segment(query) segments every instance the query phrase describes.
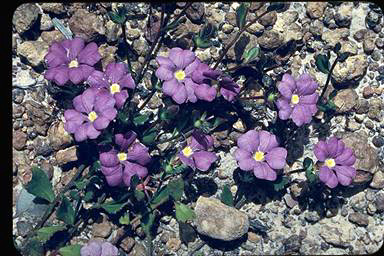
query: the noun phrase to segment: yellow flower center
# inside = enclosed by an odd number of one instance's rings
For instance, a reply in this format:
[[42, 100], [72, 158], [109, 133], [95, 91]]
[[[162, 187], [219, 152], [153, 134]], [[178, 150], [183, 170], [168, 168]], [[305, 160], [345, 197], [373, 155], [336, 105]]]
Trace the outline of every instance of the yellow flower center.
[[110, 86], [110, 90], [111, 94], [114, 94], [120, 92], [120, 88], [119, 84], [115, 83]]
[[298, 104], [299, 102], [299, 96], [295, 94], [293, 94], [291, 98], [291, 103], [294, 104]]
[[93, 111], [88, 114], [88, 118], [92, 123], [97, 117], [97, 116], [96, 112]]
[[185, 76], [185, 72], [183, 70], [179, 70], [175, 72], [174, 75], [176, 79], [180, 81], [180, 80], [184, 80]]
[[127, 154], [122, 152], [121, 152], [117, 154], [118, 159], [121, 161], [125, 161], [127, 158]]
[[330, 158], [325, 160], [325, 165], [330, 168], [334, 167], [336, 164], [334, 159]]
[[69, 68], [75, 68], [79, 66], [77, 65], [79, 65], [77, 60], [75, 59], [76, 60], [72, 60], [68, 65]]
[[257, 161], [263, 161], [264, 159], [264, 152], [258, 151], [253, 155], [253, 158]]
[[193, 153], [193, 151], [191, 147], [189, 146], [185, 147], [182, 151], [182, 152], [184, 155], [184, 156], [188, 157], [192, 155]]

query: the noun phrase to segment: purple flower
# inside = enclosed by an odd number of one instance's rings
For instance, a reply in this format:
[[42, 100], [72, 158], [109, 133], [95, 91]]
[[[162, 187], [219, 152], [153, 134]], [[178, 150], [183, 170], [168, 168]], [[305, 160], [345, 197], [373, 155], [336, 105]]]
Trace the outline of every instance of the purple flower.
[[291, 118], [296, 125], [300, 126], [304, 124], [310, 123], [312, 116], [317, 112], [317, 108], [316, 104], [319, 96], [316, 90], [318, 87], [318, 83], [313, 80], [308, 74], [303, 74], [295, 81], [293, 77], [288, 74], [284, 74], [282, 80], [278, 85], [278, 89], [281, 95], [281, 97], [277, 100], [276, 105], [279, 110], [278, 114], [280, 119], [285, 120]]
[[210, 136], [197, 131], [194, 131], [189, 139], [187, 144], [181, 151], [178, 155], [181, 161], [186, 165], [194, 169], [196, 168], [202, 171], [207, 171], [213, 162], [217, 160], [216, 153], [206, 151], [212, 147], [213, 147], [213, 138]]
[[80, 249], [80, 255], [83, 256], [117, 256], [118, 254], [118, 249], [114, 245], [109, 242], [104, 242], [97, 240], [94, 240], [90, 241]]
[[257, 178], [273, 181], [277, 178], [276, 170], [283, 169], [286, 163], [287, 150], [279, 146], [275, 135], [263, 130], [261, 131], [251, 130], [238, 137], [237, 144], [238, 148], [234, 154], [235, 158], [238, 162], [240, 169], [247, 171], [252, 171]]
[[220, 92], [223, 97], [228, 101], [233, 101], [235, 96], [240, 92], [240, 88], [233, 80], [233, 79], [227, 76], [226, 77], [222, 77], [221, 81], [219, 82], [220, 86]]
[[181, 104], [188, 101], [195, 102], [199, 99], [208, 101], [212, 101], [216, 95], [216, 89], [206, 84], [199, 84], [194, 82], [191, 77], [194, 70], [198, 67], [201, 62], [198, 60], [193, 52], [189, 50], [184, 50], [180, 48], [172, 48], [168, 57], [157, 56], [156, 60], [160, 66], [156, 71], [156, 75], [160, 80], [164, 81], [163, 86], [163, 93], [171, 97], [176, 103]]
[[314, 153], [318, 160], [323, 163], [319, 173], [319, 179], [323, 182], [329, 187], [332, 188], [336, 187], [339, 182], [342, 185], [347, 186], [351, 184], [353, 180], [356, 175], [356, 170], [353, 166], [356, 160], [356, 158], [352, 149], [346, 147], [342, 140], [340, 140], [335, 137], [332, 137], [326, 141], [320, 141], [316, 144], [314, 149]]
[[125, 134], [115, 134], [115, 142], [119, 147], [117, 151], [115, 148], [107, 152], [100, 153], [101, 172], [105, 175], [107, 181], [110, 186], [117, 186], [123, 184], [129, 187], [132, 176], [137, 175], [141, 178], [145, 177], [148, 173], [147, 169], [144, 165], [148, 164], [151, 159], [147, 147], [140, 143], [135, 141], [137, 136], [135, 132], [130, 131]]
[[101, 59], [101, 55], [99, 53], [97, 44], [93, 42], [85, 45], [83, 38], [75, 38], [73, 39], [68, 39], [61, 42], [56, 42], [52, 44], [44, 58], [48, 66], [48, 69], [44, 75], [47, 80], [52, 80], [59, 85], [64, 85], [69, 79], [73, 84], [77, 84], [87, 79], [88, 77], [94, 70], [93, 66]]
[[199, 63], [197, 67], [193, 72], [191, 77], [194, 82], [198, 84], [207, 83], [209, 83], [210, 80], [217, 80], [222, 73], [220, 72], [222, 71], [215, 70], [211, 68], [206, 64], [199, 61]]
[[115, 102], [114, 98], [105, 90], [101, 90], [94, 88], [89, 88], [80, 95], [76, 96], [73, 100], [74, 109], [69, 109], [64, 112], [65, 122], [65, 130], [69, 133], [74, 133], [76, 142], [85, 141], [87, 138], [94, 139], [98, 137], [103, 129], [105, 129], [109, 124], [117, 115], [117, 110], [114, 108]]
[[126, 88], [133, 89], [135, 88], [135, 84], [131, 74], [127, 73], [127, 69], [123, 63], [119, 63], [111, 62], [106, 67], [105, 72], [95, 70], [88, 78], [87, 82], [93, 87], [100, 88], [106, 88], [114, 98], [116, 102], [116, 107], [121, 108], [124, 104], [128, 96], [128, 91], [122, 89]]

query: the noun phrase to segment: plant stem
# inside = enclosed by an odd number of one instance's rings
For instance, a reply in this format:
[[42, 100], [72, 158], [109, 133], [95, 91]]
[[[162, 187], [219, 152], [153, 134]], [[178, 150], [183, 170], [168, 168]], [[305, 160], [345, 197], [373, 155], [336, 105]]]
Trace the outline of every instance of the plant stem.
[[124, 42], [126, 49], [126, 57], [129, 71], [132, 75], [132, 72], [131, 61], [130, 61], [128, 48], [130, 48], [132, 47], [128, 44], [126, 34], [126, 26], [125, 22], [122, 24], [121, 25], [122, 33]]
[[235, 43], [239, 38], [244, 31], [253, 24], [257, 21], [262, 17], [268, 13], [269, 13], [269, 10], [267, 10], [253, 20], [251, 21], [247, 24], [241, 29], [238, 32], [235, 37], [227, 46], [223, 51], [221, 54], [213, 67], [213, 69], [216, 69], [219, 64], [224, 57], [228, 51]]
[[337, 56], [330, 69], [328, 75], [325, 85], [319, 98], [318, 102], [321, 103], [322, 101], [322, 99], [328, 87], [328, 85], [330, 81], [333, 70], [335, 67], [339, 59], [339, 56]]
[[143, 103], [138, 109], [138, 112], [140, 112], [146, 105], [151, 99], [154, 95], [156, 93], [156, 89], [153, 89], [150, 94]]

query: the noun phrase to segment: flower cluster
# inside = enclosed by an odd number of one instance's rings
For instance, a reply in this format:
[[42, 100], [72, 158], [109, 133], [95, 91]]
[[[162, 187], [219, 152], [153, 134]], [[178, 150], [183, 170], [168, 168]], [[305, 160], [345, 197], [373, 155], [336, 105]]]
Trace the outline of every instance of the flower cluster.
[[217, 89], [212, 86], [212, 81], [218, 81], [221, 87], [220, 92], [227, 101], [232, 101], [239, 92], [240, 88], [230, 77], [226, 76], [221, 79], [222, 72], [211, 68], [206, 64], [201, 62], [193, 52], [189, 50], [185, 50], [176, 47], [171, 49], [168, 57], [159, 56], [155, 59], [158, 62], [159, 66], [155, 73], [158, 78], [163, 81], [163, 91], [165, 95], [171, 96], [174, 101], [179, 104], [187, 102], [196, 102], [198, 99], [210, 102], [214, 100], [217, 94]]
[[325, 183], [328, 187], [333, 188], [339, 184], [346, 186], [350, 185], [356, 175], [356, 170], [353, 166], [356, 160], [356, 158], [352, 149], [346, 147], [342, 140], [340, 140], [335, 137], [332, 137], [326, 141], [319, 141], [315, 146], [314, 151], [316, 158], [323, 164], [320, 168], [319, 177], [320, 180]]
[[279, 147], [276, 136], [266, 131], [261, 131], [251, 130], [238, 137], [237, 144], [238, 148], [234, 154], [240, 168], [245, 171], [253, 171], [254, 175], [258, 178], [272, 181], [276, 180], [277, 176], [276, 170], [284, 168], [286, 161], [287, 151], [285, 148]]
[[86, 80], [90, 74], [94, 71], [94, 65], [102, 58], [98, 51], [98, 47], [95, 42], [90, 43], [85, 46], [84, 40], [81, 38], [76, 38], [74, 39], [68, 39], [61, 42], [55, 42], [51, 45], [45, 58], [48, 69], [44, 75], [47, 80], [52, 80], [59, 85], [64, 85], [70, 80], [73, 84], [77, 84]]
[[217, 160], [216, 154], [207, 150], [213, 147], [213, 138], [200, 132], [195, 130], [189, 138], [187, 143], [179, 153], [179, 157], [182, 162], [186, 165], [194, 169], [197, 169], [202, 171], [206, 171], [210, 168], [211, 164]]
[[109, 242], [102, 242], [98, 240], [94, 240], [90, 241], [80, 249], [80, 255], [83, 256], [117, 256], [118, 254], [118, 249], [114, 245]]
[[110, 151], [101, 153], [100, 156], [101, 172], [105, 175], [107, 182], [110, 186], [116, 186], [124, 184], [129, 187], [132, 176], [137, 175], [141, 178], [144, 178], [148, 173], [148, 169], [144, 166], [150, 162], [151, 158], [148, 152], [148, 148], [136, 141], [137, 135], [134, 131], [129, 131], [124, 134], [115, 134], [115, 142], [118, 147], [110, 150]]
[[312, 77], [307, 74], [303, 74], [295, 81], [293, 77], [288, 74], [284, 74], [282, 80], [278, 85], [278, 89], [281, 95], [281, 97], [277, 100], [276, 105], [279, 110], [278, 114], [280, 119], [285, 120], [291, 118], [296, 125], [299, 126], [310, 123], [312, 117], [317, 111], [316, 104], [319, 96], [316, 90], [318, 88], [318, 84], [314, 81]]

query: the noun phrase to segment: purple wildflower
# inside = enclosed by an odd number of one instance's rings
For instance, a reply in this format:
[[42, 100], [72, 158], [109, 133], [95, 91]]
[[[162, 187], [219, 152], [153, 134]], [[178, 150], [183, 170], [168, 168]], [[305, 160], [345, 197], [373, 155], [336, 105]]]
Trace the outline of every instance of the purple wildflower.
[[320, 169], [319, 175], [319, 179], [323, 182], [329, 187], [332, 188], [336, 187], [339, 182], [342, 185], [347, 186], [351, 184], [353, 180], [356, 175], [356, 170], [353, 166], [356, 160], [356, 158], [352, 149], [346, 147], [342, 140], [340, 140], [335, 137], [332, 137], [326, 141], [320, 141], [315, 145], [314, 152], [315, 155], [319, 161], [324, 163]]
[[159, 79], [164, 81], [163, 86], [163, 93], [171, 97], [176, 103], [181, 104], [188, 101], [195, 102], [199, 99], [208, 101], [212, 101], [216, 95], [216, 90], [208, 85], [206, 84], [197, 84], [192, 79], [192, 73], [198, 66], [200, 62], [193, 52], [189, 50], [185, 50], [176, 47], [171, 49], [168, 57], [157, 56], [156, 60], [160, 66], [156, 71], [156, 75]]
[[179, 154], [179, 157], [182, 162], [183, 163], [194, 169], [196, 168], [202, 171], [206, 171], [210, 168], [211, 164], [217, 160], [216, 154], [207, 150], [213, 147], [213, 138], [210, 136], [197, 131], [194, 131], [187, 144], [181, 151]]
[[233, 101], [235, 96], [240, 92], [240, 87], [235, 83], [231, 77], [225, 76], [227, 77], [222, 77], [221, 81], [219, 82], [220, 86], [220, 92], [223, 97], [228, 101]]
[[94, 240], [90, 241], [80, 249], [80, 255], [83, 256], [117, 256], [118, 254], [118, 249], [114, 245], [109, 242], [104, 242], [97, 240]]
[[317, 112], [317, 108], [316, 104], [319, 96], [316, 90], [318, 88], [318, 84], [312, 77], [307, 74], [303, 74], [295, 81], [293, 77], [288, 74], [284, 74], [282, 80], [278, 85], [278, 89], [281, 95], [281, 97], [277, 100], [276, 105], [279, 110], [278, 114], [280, 119], [285, 120], [291, 118], [296, 125], [300, 126], [304, 124], [310, 123], [312, 116]]
[[245, 171], [252, 171], [257, 178], [273, 181], [277, 178], [276, 170], [283, 169], [286, 163], [287, 150], [279, 146], [275, 135], [263, 130], [261, 131], [251, 130], [238, 137], [237, 144], [238, 148], [235, 152], [234, 155], [241, 169]]
[[116, 107], [121, 108], [124, 104], [128, 96], [128, 90], [123, 90], [124, 88], [133, 89], [135, 88], [135, 84], [131, 74], [127, 73], [127, 69], [123, 63], [119, 63], [111, 62], [106, 67], [105, 72], [95, 70], [88, 78], [87, 82], [93, 87], [100, 88], [106, 88], [113, 96], [116, 102]]
[[147, 169], [144, 165], [148, 164], [151, 159], [147, 147], [140, 143], [135, 141], [137, 136], [135, 132], [130, 131], [125, 134], [115, 134], [115, 143], [119, 146], [119, 150], [113, 149], [107, 152], [100, 153], [101, 172], [106, 176], [107, 183], [111, 186], [117, 186], [123, 184], [129, 187], [132, 176], [137, 175], [141, 178], [145, 177], [148, 173]]
[[105, 90], [101, 90], [93, 88], [89, 88], [80, 95], [76, 96], [73, 100], [74, 109], [69, 109], [64, 112], [65, 121], [65, 130], [69, 133], [74, 133], [76, 142], [85, 141], [87, 138], [94, 139], [98, 137], [103, 129], [105, 129], [109, 124], [117, 115], [117, 110], [114, 108], [115, 102], [114, 98]]
[[69, 79], [73, 84], [77, 84], [87, 79], [88, 77], [94, 70], [93, 66], [101, 59], [101, 55], [99, 53], [97, 44], [93, 42], [85, 45], [83, 38], [75, 38], [73, 39], [68, 39], [61, 42], [56, 42], [52, 44], [44, 58], [48, 66], [48, 69], [44, 75], [47, 80], [52, 80], [59, 85], [64, 85]]

